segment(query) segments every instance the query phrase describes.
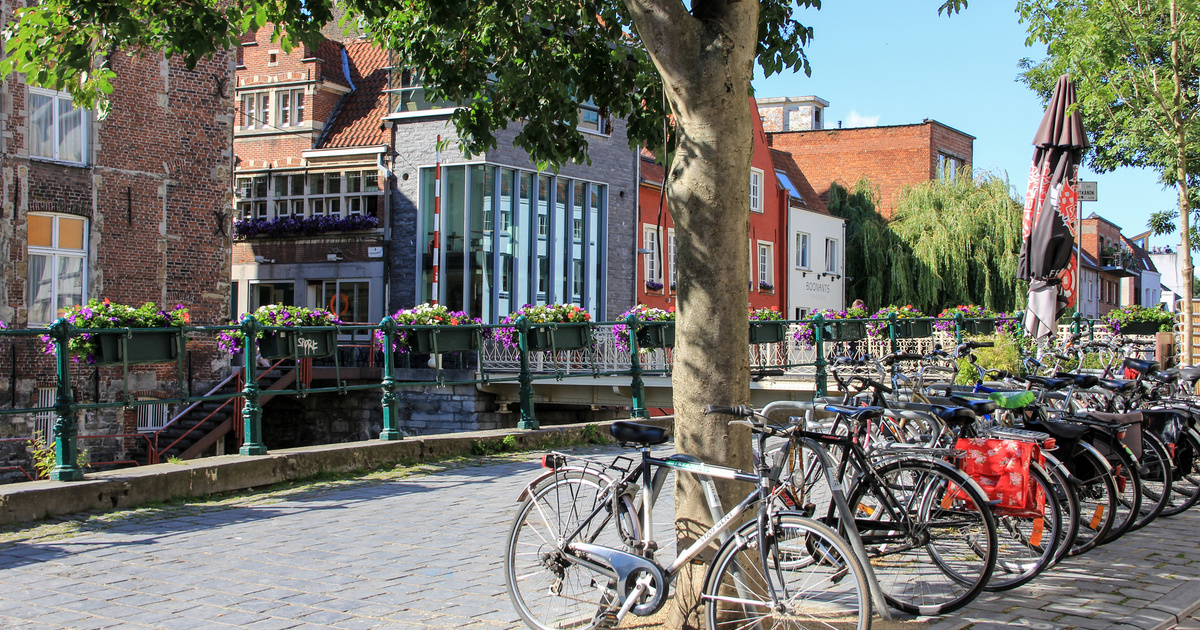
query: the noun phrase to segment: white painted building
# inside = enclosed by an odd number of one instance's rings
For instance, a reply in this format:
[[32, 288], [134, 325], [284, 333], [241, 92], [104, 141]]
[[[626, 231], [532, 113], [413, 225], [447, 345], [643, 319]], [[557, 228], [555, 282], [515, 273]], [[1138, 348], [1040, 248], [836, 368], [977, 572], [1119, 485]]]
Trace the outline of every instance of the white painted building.
[[806, 319], [814, 310], [823, 309], [842, 310], [845, 306], [845, 220], [830, 214], [821, 202], [788, 153], [772, 149], [777, 179], [781, 188], [786, 190], [788, 195], [787, 223], [788, 227], [787, 294], [787, 317], [791, 319]]

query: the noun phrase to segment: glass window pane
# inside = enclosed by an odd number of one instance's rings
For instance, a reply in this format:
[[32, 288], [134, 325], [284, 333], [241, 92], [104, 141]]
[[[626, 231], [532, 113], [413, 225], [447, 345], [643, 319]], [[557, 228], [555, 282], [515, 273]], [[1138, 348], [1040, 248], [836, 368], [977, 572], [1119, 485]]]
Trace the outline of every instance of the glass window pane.
[[326, 192], [330, 194], [336, 194], [341, 192], [341, 177], [340, 173], [328, 173], [326, 177]]
[[565, 178], [556, 178], [557, 185], [552, 223], [555, 236], [551, 286], [555, 287], [555, 294], [551, 299], [555, 302], [565, 303], [569, 301], [570, 291], [568, 269], [569, 251], [568, 246], [570, 242], [571, 218], [568, 211], [569, 196], [571, 191], [571, 181]]
[[341, 199], [336, 197], [326, 199], [326, 207], [328, 215], [332, 217], [341, 217]]
[[29, 287], [30, 291], [29, 302], [29, 323], [50, 323], [54, 318], [54, 270], [52, 266], [53, 257], [48, 255], [31, 254], [29, 260]]
[[532, 212], [533, 205], [532, 201], [534, 174], [526, 172], [519, 172], [519, 203], [515, 223], [517, 250], [517, 266], [515, 270], [515, 278], [517, 293], [512, 304], [512, 311], [521, 306], [532, 302], [530, 297], [532, 288], [529, 280], [533, 278], [531, 262], [534, 258], [531, 254], [531, 246], [534, 242], [534, 235], [533, 228], [537, 227]]
[[304, 176], [299, 174], [290, 176], [291, 187], [290, 194], [293, 196], [299, 196], [304, 195]]
[[53, 123], [55, 98], [51, 96], [29, 93], [30, 111], [30, 154], [50, 158], [54, 158], [54, 130]]
[[324, 173], [310, 174], [310, 194], [324, 194], [325, 190], [324, 189], [325, 177]]
[[360, 171], [350, 171], [345, 174], [346, 182], [346, 193], [357, 193], [361, 192], [362, 180]]
[[74, 109], [70, 98], [59, 98], [59, 110], [58, 159], [75, 162], [84, 162], [84, 118], [82, 110]]
[[444, 251], [443, 264], [440, 268], [440, 280], [444, 285], [445, 304], [450, 308], [456, 310], [465, 310], [465, 280], [466, 222], [465, 212], [466, 196], [466, 167], [458, 166], [443, 168], [444, 183], [441, 209], [442, 235], [441, 241]]
[[277, 197], [286, 196], [289, 190], [289, 186], [288, 177], [285, 175], [276, 175], [275, 178], [273, 194]]
[[434, 176], [435, 170], [431, 168], [423, 168], [420, 173], [420, 204], [422, 227], [421, 271], [422, 275], [421, 293], [418, 297], [418, 302], [427, 302], [435, 298], [440, 300], [440, 295], [431, 297], [432, 289], [435, 241], [433, 209], [434, 205]]
[[53, 227], [54, 217], [46, 215], [27, 214], [28, 224], [28, 245], [32, 247], [53, 247]]
[[377, 171], [362, 171], [363, 187], [363, 192], [377, 192], [380, 190], [379, 183], [379, 176]]
[[58, 248], [63, 249], [84, 250], [84, 232], [85, 220], [67, 217], [58, 217]]
[[254, 198], [267, 198], [267, 188], [268, 180], [266, 175], [262, 175], [254, 177]]
[[59, 256], [57, 308], [59, 315], [68, 307], [82, 305], [83, 291], [84, 258], [72, 256]]

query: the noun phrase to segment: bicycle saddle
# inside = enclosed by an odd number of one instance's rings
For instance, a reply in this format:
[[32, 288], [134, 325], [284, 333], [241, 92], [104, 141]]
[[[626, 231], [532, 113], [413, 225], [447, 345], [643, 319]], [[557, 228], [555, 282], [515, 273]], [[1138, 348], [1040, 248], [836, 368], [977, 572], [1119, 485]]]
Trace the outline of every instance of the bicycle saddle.
[[1059, 440], [1066, 441], [1073, 441], [1078, 439], [1086, 433], [1089, 428], [1085, 425], [1077, 424], [1069, 422], [1045, 420], [1025, 423], [1025, 428], [1044, 432]]
[[1135, 386], [1135, 381], [1119, 379], [1097, 379], [1097, 385], [1105, 389], [1118, 393], [1127, 393], [1133, 390]]
[[664, 428], [624, 421], [617, 421], [610, 426], [610, 433], [618, 442], [642, 444], [647, 446], [660, 444], [668, 441], [668, 432]]
[[947, 398], [939, 397], [930, 398], [930, 403], [934, 405], [939, 405], [945, 407], [959, 407], [966, 408], [973, 412], [976, 416], [980, 416], [988, 414], [994, 411], [999, 406], [996, 402], [991, 400], [969, 399], [956, 396], [952, 396]]
[[1059, 372], [1055, 374], [1055, 378], [1061, 378], [1072, 379], [1077, 387], [1084, 388], [1090, 388], [1096, 385], [1098, 381], [1098, 377], [1088, 374], [1076, 374], [1065, 372]]
[[1074, 378], [1053, 378], [1036, 376], [1030, 375], [1025, 378], [1030, 383], [1039, 385], [1044, 389], [1052, 391], [1062, 389], [1074, 384]]
[[1088, 411], [1080, 413], [1081, 417], [1089, 419], [1099, 423], [1117, 427], [1137, 424], [1141, 424], [1143, 420], [1143, 416], [1140, 411], [1127, 413], [1107, 413]]
[[1200, 379], [1200, 366], [1188, 367], [1172, 368], [1160, 371], [1155, 373], [1155, 378], [1169, 382], [1174, 382], [1174, 380], [1167, 380], [1163, 377], [1168, 377], [1172, 379], [1179, 378], [1193, 385]]
[[930, 405], [930, 412], [949, 424], [958, 425], [970, 423], [976, 421], [976, 413], [969, 408], [956, 406], [952, 407], [934, 404], [936, 405]]
[[1153, 372], [1161, 370], [1161, 364], [1156, 361], [1131, 358], [1125, 358], [1122, 363], [1123, 367], [1132, 369], [1144, 375]]
[[1181, 374], [1177, 371], [1171, 370], [1165, 371], [1157, 371], [1148, 376], [1157, 381], [1165, 383], [1173, 383], [1179, 380]]

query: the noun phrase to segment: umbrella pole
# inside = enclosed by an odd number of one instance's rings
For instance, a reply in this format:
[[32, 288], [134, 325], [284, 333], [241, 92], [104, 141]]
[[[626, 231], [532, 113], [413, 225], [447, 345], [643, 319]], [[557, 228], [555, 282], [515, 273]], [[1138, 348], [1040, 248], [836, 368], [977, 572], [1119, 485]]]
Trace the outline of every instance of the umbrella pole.
[[1075, 255], [1076, 259], [1075, 280], [1075, 311], [1082, 316], [1082, 285], [1081, 281], [1082, 269], [1082, 243], [1081, 220], [1081, 202], [1077, 200], [1076, 203], [1075, 232], [1076, 248]]

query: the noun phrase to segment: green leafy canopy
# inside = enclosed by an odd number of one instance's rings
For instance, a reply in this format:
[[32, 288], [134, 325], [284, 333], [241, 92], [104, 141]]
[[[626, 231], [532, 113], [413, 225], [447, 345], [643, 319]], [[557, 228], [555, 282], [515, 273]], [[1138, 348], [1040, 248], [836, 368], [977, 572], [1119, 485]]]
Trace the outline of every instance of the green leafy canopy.
[[[466, 104], [452, 116], [467, 153], [478, 154], [496, 145], [495, 134], [516, 119], [523, 124], [514, 141], [543, 166], [586, 160], [587, 142], [575, 125], [579, 104], [589, 102], [628, 122], [630, 144], [665, 151], [663, 133], [666, 116], [661, 80], [633, 25], [631, 9], [681, 0], [344, 0], [48, 0], [17, 11], [17, 18], [4, 32], [7, 56], [0, 62], [0, 78], [21, 71], [32, 84], [69, 92], [79, 106], [105, 108], [115, 77], [107, 60], [115, 53], [143, 54], [154, 51], [183, 59], [189, 69], [205, 56], [238, 46], [240, 34], [268, 27], [285, 52], [300, 44], [315, 45], [322, 28], [340, 14], [343, 29], [361, 29], [374, 41], [394, 53], [395, 63], [426, 70], [431, 98]], [[765, 74], [810, 70], [804, 48], [814, 33], [795, 18], [800, 8], [820, 8], [820, 0], [759, 0], [759, 34], [756, 57]], [[691, 13], [700, 18], [713, 6], [730, 0], [691, 0]], [[966, 7], [967, 0], [945, 0], [938, 13], [953, 14]]]

